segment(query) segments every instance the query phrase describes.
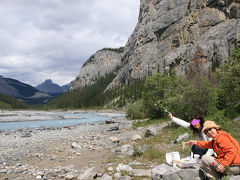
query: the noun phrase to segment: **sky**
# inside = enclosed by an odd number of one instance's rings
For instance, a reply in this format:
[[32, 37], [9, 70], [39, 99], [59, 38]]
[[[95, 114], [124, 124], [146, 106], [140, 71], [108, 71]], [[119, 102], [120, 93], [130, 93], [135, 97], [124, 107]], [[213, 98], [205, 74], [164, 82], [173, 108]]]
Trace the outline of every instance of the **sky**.
[[52, 79], [53, 83], [64, 85], [74, 80], [79, 73], [84, 62], [99, 49], [106, 48], [116, 48], [124, 46], [132, 33], [137, 23], [140, 4], [140, 0], [0, 0], [0, 75], [9, 78], [13, 78], [30, 85], [35, 86], [43, 82], [47, 79]]

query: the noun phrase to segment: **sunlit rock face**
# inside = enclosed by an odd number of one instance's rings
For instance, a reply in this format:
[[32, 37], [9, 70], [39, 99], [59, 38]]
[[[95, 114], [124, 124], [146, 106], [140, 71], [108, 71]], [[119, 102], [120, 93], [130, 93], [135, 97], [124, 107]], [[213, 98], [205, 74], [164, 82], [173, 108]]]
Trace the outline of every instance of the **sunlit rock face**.
[[122, 83], [128, 85], [136, 79], [142, 78], [150, 74], [154, 74], [158, 72], [168, 72], [172, 69], [176, 70], [177, 75], [185, 75], [189, 67], [197, 55], [201, 61], [203, 69], [210, 71], [214, 63], [222, 63], [227, 62], [232, 49], [236, 40], [240, 38], [240, 1], [238, 0], [178, 0], [141, 0], [138, 22], [133, 33], [129, 38], [124, 50], [120, 69], [116, 77], [108, 87], [111, 88]]
[[88, 86], [95, 83], [99, 77], [102, 77], [113, 71], [116, 67], [120, 65], [122, 54], [122, 53], [109, 50], [99, 50], [101, 51], [97, 51], [94, 55], [89, 58], [83, 66], [79, 74], [76, 79], [75, 79], [71, 85], [70, 90], [77, 89], [83, 87]]

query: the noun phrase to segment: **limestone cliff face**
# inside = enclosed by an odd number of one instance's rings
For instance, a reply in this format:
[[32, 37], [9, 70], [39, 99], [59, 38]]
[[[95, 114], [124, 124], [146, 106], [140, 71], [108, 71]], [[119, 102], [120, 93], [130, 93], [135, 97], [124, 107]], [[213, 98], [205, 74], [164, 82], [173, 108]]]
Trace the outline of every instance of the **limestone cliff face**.
[[124, 49], [121, 67], [117, 76], [107, 88], [113, 87], [121, 83], [129, 84], [135, 79], [141, 78], [151, 73], [152, 74], [159, 72], [169, 71], [172, 67], [178, 75], [184, 75], [192, 62], [197, 51], [200, 51], [204, 68], [208, 69], [211, 68], [213, 61], [216, 60], [220, 63], [226, 62], [233, 47], [236, 40], [240, 38], [240, 0], [141, 0], [140, 7], [140, 12], [137, 24]]
[[104, 76], [108, 73], [113, 71], [120, 63], [122, 55], [122, 53], [110, 50], [101, 50], [99, 51], [98, 51], [86, 61], [77, 77], [73, 82], [71, 85], [70, 90], [76, 89], [90, 85], [95, 83], [97, 79], [98, 78]]

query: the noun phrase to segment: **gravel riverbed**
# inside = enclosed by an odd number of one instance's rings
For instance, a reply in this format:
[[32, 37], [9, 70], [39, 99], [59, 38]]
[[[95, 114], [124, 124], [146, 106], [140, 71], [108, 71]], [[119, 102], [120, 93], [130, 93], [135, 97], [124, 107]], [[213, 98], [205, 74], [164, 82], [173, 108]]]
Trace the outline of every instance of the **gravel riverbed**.
[[[136, 132], [132, 131], [132, 122], [125, 120], [124, 112], [112, 111], [100, 111], [101, 115], [107, 115], [111, 117], [109, 121], [94, 123], [89, 123], [72, 126], [67, 126], [59, 128], [46, 128], [42, 127], [33, 129], [24, 128], [17, 130], [2, 131], [0, 134], [0, 179], [42, 179], [58, 179], [67, 178], [66, 176], [71, 172], [73, 177], [78, 177], [87, 169], [93, 167], [99, 173], [103, 172], [106, 167], [107, 159], [117, 151], [118, 146], [118, 142], [110, 138], [114, 136], [124, 141], [130, 138]], [[52, 113], [53, 112], [35, 111], [2, 111], [0, 119], [3, 121], [20, 121], [33, 120], [29, 117], [36, 117], [30, 114]], [[119, 118], [120, 115], [123, 118]]]

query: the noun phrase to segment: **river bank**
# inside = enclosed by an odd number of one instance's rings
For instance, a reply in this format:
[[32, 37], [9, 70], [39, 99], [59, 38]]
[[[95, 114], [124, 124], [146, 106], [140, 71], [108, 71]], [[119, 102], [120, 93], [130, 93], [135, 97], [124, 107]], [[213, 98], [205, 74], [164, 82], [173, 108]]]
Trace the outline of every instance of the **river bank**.
[[[63, 167], [70, 167], [80, 174], [85, 169], [92, 167], [99, 173], [104, 172], [108, 158], [115, 152], [118, 145], [119, 144], [109, 137], [116, 137], [122, 140], [130, 138], [134, 132], [131, 132], [128, 136], [128, 130], [132, 129], [132, 124], [124, 118], [116, 118], [119, 116], [123, 116], [124, 112], [107, 110], [108, 111], [97, 111], [102, 115], [109, 116], [112, 118], [106, 122], [90, 123], [72, 126], [68, 126], [60, 128], [44, 128], [44, 127], [32, 129], [23, 128], [23, 129], [11, 131], [7, 131], [0, 133], [0, 179], [14, 179], [18, 176], [18, 179], [33, 179], [40, 176], [43, 178], [44, 170], [48, 169], [52, 174], [54, 170]], [[31, 116], [35, 118], [36, 112], [40, 118], [42, 114], [47, 114], [53, 112], [35, 111], [2, 111], [2, 119], [10, 121], [26, 121], [31, 120]], [[54, 179], [61, 179], [60, 175], [58, 172], [56, 177], [51, 177]], [[77, 112], [81, 112], [79, 111], [72, 111], [72, 113]]]

